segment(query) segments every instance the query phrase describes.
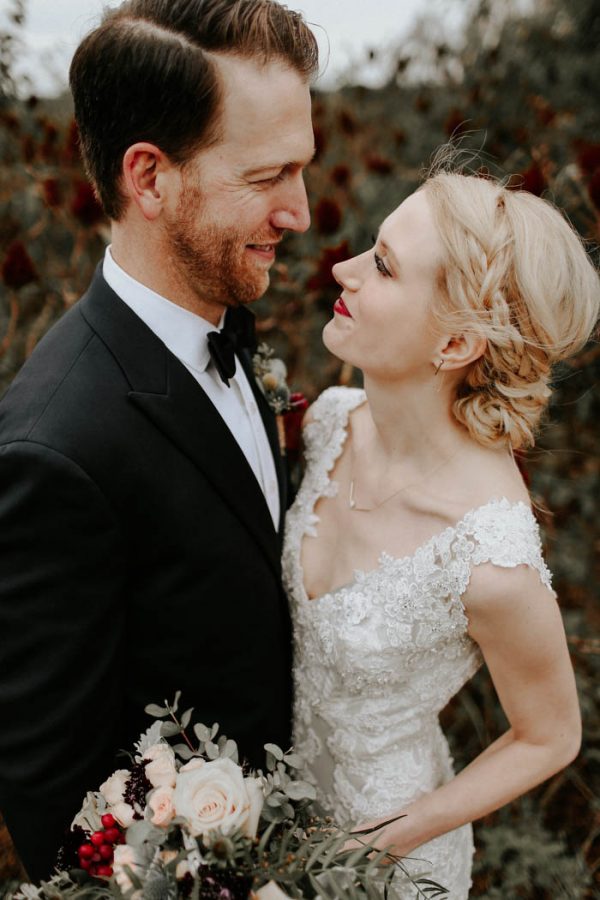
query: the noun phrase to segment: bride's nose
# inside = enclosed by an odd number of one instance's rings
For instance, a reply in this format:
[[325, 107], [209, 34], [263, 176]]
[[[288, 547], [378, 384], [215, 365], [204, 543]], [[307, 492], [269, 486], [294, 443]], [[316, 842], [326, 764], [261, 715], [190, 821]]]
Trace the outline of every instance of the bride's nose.
[[360, 286], [360, 281], [356, 274], [356, 269], [355, 264], [357, 257], [341, 262], [335, 264], [332, 269], [332, 273], [334, 278], [340, 286], [350, 291], [357, 291]]

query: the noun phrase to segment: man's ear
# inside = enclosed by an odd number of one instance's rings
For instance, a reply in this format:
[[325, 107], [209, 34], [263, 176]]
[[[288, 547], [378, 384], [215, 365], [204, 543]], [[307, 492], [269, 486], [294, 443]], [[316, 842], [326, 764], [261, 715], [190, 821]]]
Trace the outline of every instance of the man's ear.
[[170, 179], [166, 176], [173, 175], [173, 166], [165, 154], [157, 147], [151, 143], [139, 142], [128, 148], [123, 158], [122, 170], [123, 186], [124, 192], [130, 201], [135, 204], [145, 219], [151, 221], [157, 219], [165, 205], [167, 185]]
[[443, 362], [443, 370], [448, 371], [461, 369], [483, 356], [487, 348], [487, 339], [482, 335], [474, 333], [466, 333], [450, 337], [439, 351], [437, 358], [433, 363], [436, 367]]

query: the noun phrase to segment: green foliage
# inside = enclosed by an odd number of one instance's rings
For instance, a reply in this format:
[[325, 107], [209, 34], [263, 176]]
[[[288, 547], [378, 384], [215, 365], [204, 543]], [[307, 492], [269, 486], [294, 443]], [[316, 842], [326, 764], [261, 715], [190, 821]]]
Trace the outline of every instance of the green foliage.
[[[540, 0], [526, 16], [509, 0], [464, 0], [465, 28], [455, 41], [448, 40], [444, 23], [428, 21], [399, 47], [387, 85], [379, 90], [348, 86], [334, 93], [314, 92], [314, 116], [318, 155], [306, 178], [313, 215], [313, 229], [288, 241], [276, 266], [268, 295], [257, 303], [260, 334], [287, 363], [291, 384], [312, 398], [332, 382], [357, 382], [358, 376], [325, 353], [319, 337], [338, 292], [330, 275], [331, 263], [367, 248], [383, 217], [417, 186], [431, 153], [451, 135], [466, 135], [471, 146], [486, 145], [482, 164], [497, 173], [515, 175], [514, 183], [554, 199], [593, 247], [600, 236], [600, 110], [598, 106], [600, 17], [597, 0]], [[478, 825], [473, 897], [591, 898], [600, 894], [600, 715], [600, 592], [598, 508], [600, 465], [598, 450], [600, 348], [594, 343], [557, 372], [549, 423], [526, 463], [545, 532], [548, 561], [553, 571], [577, 674], [584, 721], [584, 748], [575, 764], [523, 800]], [[84, 178], [72, 124], [35, 100], [17, 100], [10, 67], [17, 31], [0, 46], [0, 312], [0, 386], [6, 386], [45, 331], [84, 291], [108, 238], [107, 226]], [[458, 767], [463, 766], [506, 726], [486, 673], [479, 674], [443, 717]], [[281, 792], [279, 814], [288, 812], [284, 792], [275, 782], [280, 761], [272, 752], [273, 796]], [[207, 746], [213, 739], [208, 728], [195, 736]], [[194, 751], [182, 743], [181, 758]]]

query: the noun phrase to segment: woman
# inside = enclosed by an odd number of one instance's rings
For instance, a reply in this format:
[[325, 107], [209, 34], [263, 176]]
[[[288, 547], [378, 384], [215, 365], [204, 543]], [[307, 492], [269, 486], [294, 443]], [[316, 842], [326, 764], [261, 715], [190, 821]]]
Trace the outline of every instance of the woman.
[[[576, 234], [550, 204], [527, 193], [510, 191], [485, 178], [442, 172], [434, 175], [384, 221], [373, 249], [333, 268], [342, 290], [323, 338], [335, 356], [363, 370], [365, 390], [331, 387], [312, 405], [305, 429], [307, 472], [287, 522], [284, 567], [295, 623], [295, 741], [323, 801], [339, 821], [365, 826], [401, 817], [377, 831], [376, 844], [410, 860], [411, 872], [429, 874], [449, 887], [452, 900], [468, 897], [473, 846], [470, 823], [517, 797], [571, 762], [580, 745], [580, 718], [572, 668], [549, 571], [542, 558], [538, 528], [512, 451], [530, 444], [549, 398], [551, 365], [584, 346], [599, 312], [600, 282]], [[485, 660], [509, 723], [507, 731], [455, 777], [437, 715]], [[413, 898], [416, 889], [398, 883], [394, 897]]]

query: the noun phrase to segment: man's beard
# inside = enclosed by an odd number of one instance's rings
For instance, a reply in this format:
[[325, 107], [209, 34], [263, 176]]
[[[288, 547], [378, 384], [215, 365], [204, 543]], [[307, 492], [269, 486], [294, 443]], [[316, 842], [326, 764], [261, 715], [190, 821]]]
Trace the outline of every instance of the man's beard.
[[281, 234], [253, 241], [252, 237], [233, 228], [225, 228], [198, 218], [198, 211], [202, 209], [203, 193], [196, 187], [186, 189], [182, 195], [174, 217], [166, 223], [166, 238], [172, 260], [187, 283], [203, 301], [217, 305], [237, 306], [252, 302], [264, 294], [269, 284], [268, 269], [253, 265], [245, 247], [252, 242], [265, 244], [281, 240]]

